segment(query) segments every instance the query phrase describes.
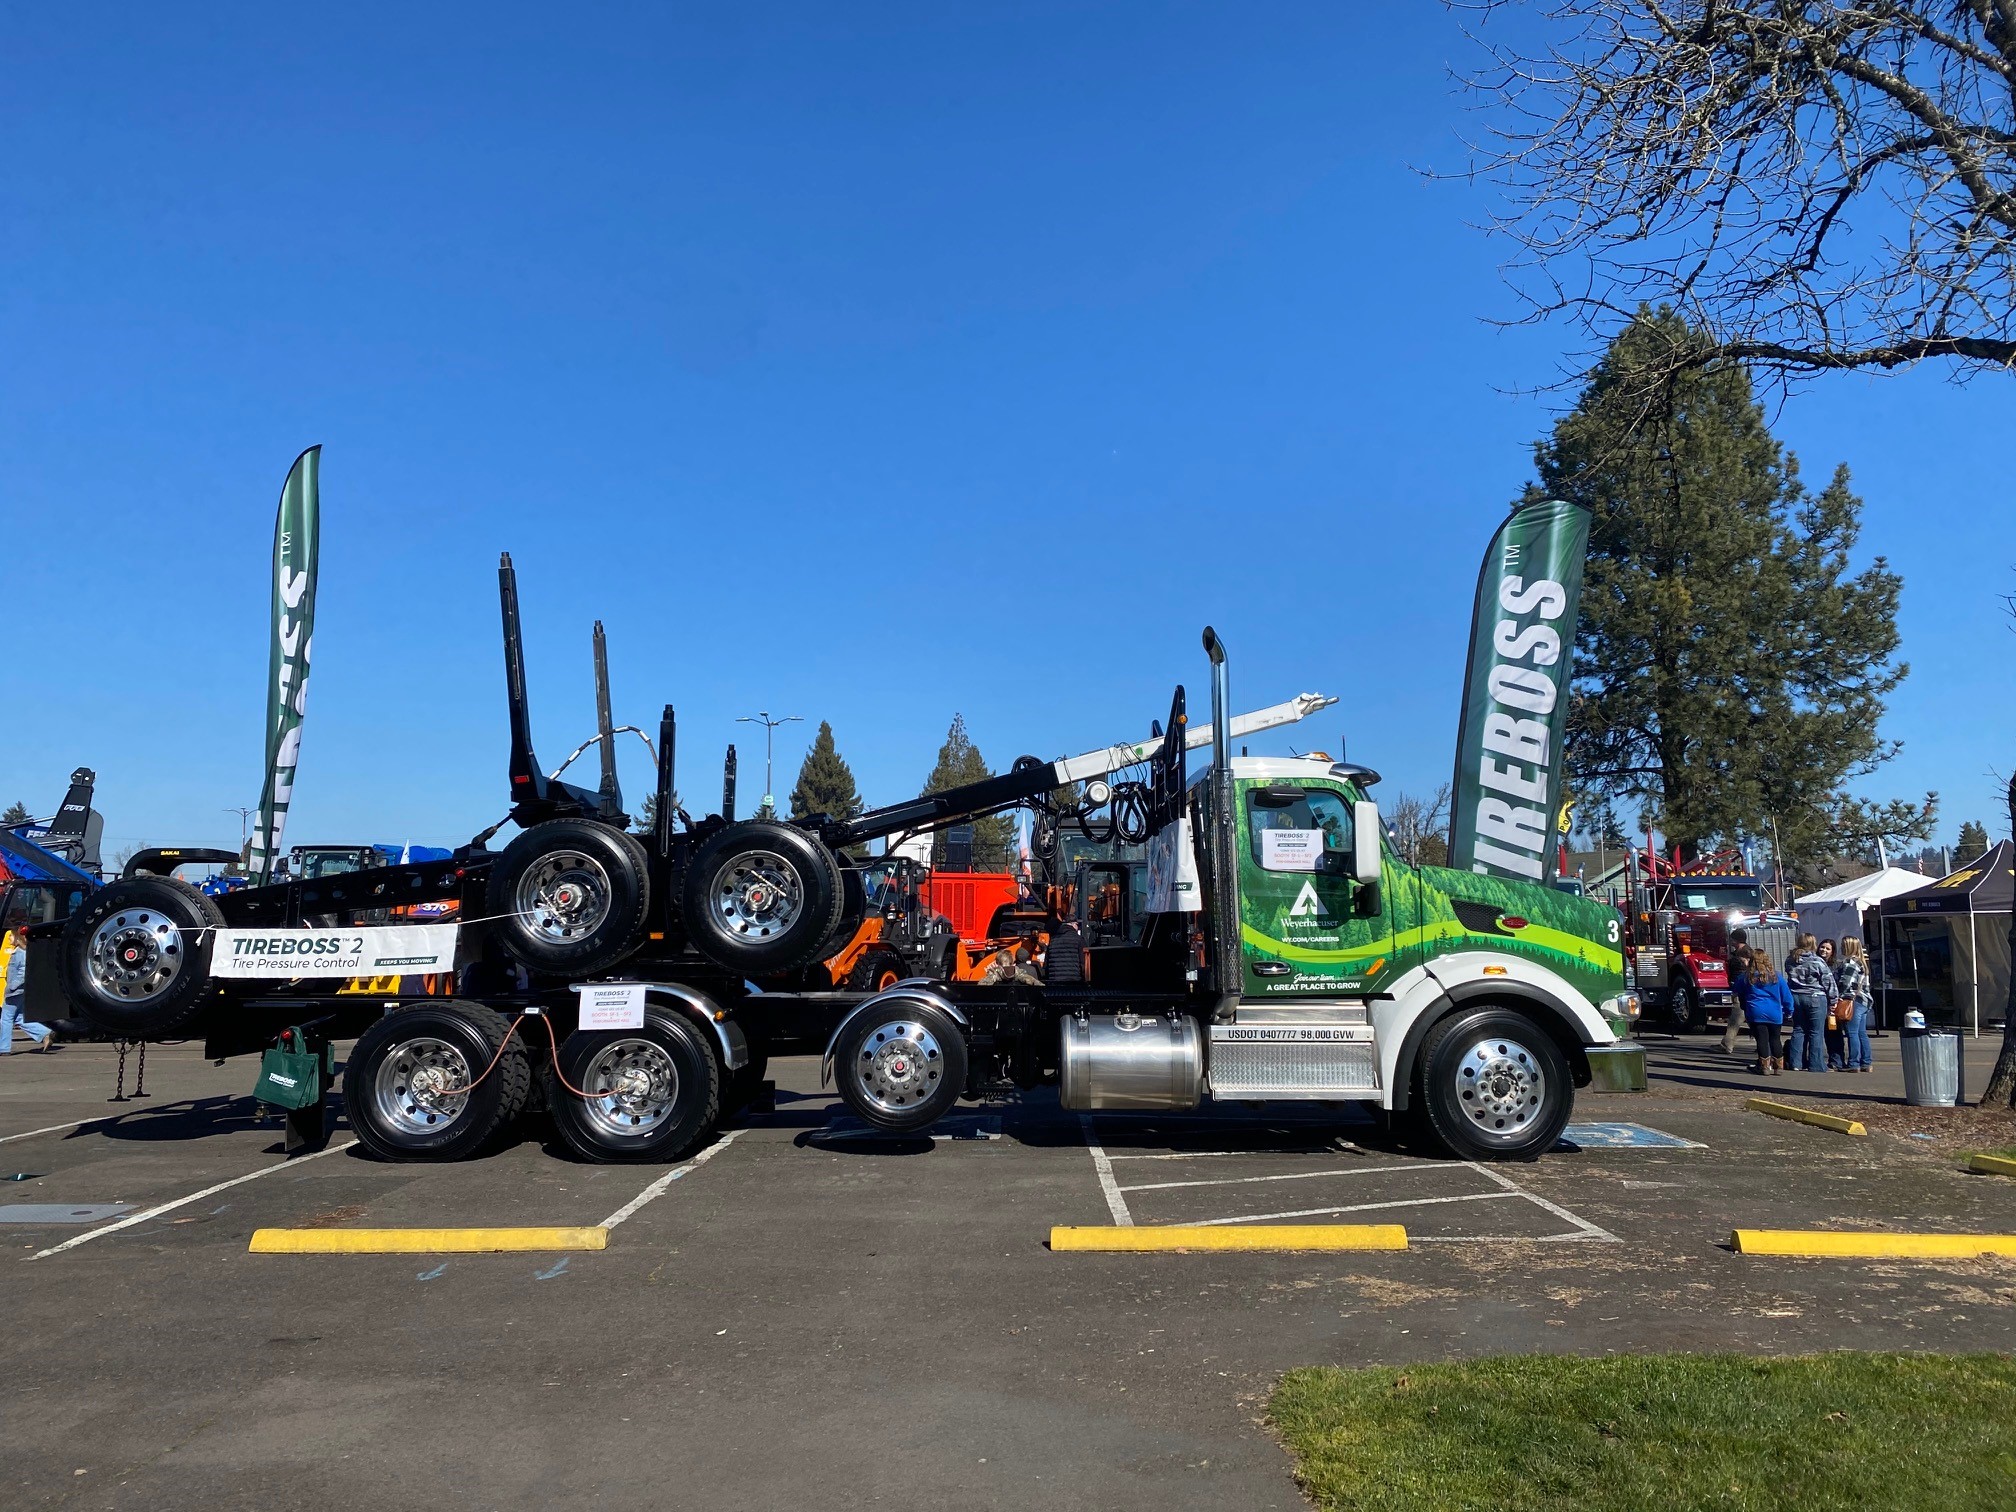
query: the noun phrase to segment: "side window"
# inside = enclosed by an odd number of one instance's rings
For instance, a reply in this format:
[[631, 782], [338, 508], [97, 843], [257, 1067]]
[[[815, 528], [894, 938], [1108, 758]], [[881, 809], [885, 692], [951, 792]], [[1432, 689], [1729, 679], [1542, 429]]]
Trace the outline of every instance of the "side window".
[[1326, 788], [1291, 788], [1284, 785], [1256, 786], [1248, 792], [1249, 842], [1253, 861], [1266, 871], [1345, 875], [1353, 842], [1352, 812], [1342, 793]]

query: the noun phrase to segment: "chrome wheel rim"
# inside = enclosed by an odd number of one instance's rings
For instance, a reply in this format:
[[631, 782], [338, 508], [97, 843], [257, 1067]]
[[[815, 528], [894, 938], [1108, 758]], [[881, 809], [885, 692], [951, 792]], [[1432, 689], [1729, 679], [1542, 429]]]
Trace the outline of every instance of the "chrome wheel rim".
[[558, 944], [580, 939], [598, 928], [609, 916], [612, 904], [612, 887], [606, 870], [597, 859], [577, 850], [556, 850], [543, 856], [520, 876], [514, 895], [515, 909], [528, 929], [541, 940]]
[[1518, 1143], [1543, 1116], [1548, 1090], [1542, 1063], [1528, 1047], [1509, 1037], [1492, 1037], [1473, 1041], [1456, 1062], [1452, 1078], [1457, 1104], [1476, 1137], [1492, 1144]]
[[373, 1102], [381, 1123], [409, 1136], [441, 1132], [463, 1116], [469, 1105], [472, 1071], [463, 1051], [446, 1041], [432, 1037], [419, 1037], [395, 1044], [381, 1060], [373, 1082]]
[[634, 1139], [651, 1135], [671, 1118], [679, 1098], [680, 1078], [673, 1059], [663, 1046], [643, 1038], [624, 1038], [599, 1049], [584, 1070], [581, 1090], [592, 1095], [583, 1102], [587, 1118], [598, 1134], [610, 1139]]
[[166, 992], [180, 975], [185, 956], [178, 924], [157, 910], [134, 908], [112, 914], [94, 930], [89, 946], [88, 971], [94, 988], [108, 998], [137, 1003], [151, 1001]]
[[804, 883], [795, 865], [777, 853], [759, 850], [739, 853], [717, 871], [711, 893], [717, 917], [733, 936], [752, 941], [768, 940], [788, 931], [804, 912]]
[[880, 1111], [893, 1114], [912, 1110], [940, 1085], [943, 1069], [943, 1053], [932, 1033], [912, 1018], [883, 1023], [866, 1034], [853, 1061], [856, 1085], [867, 1102]]

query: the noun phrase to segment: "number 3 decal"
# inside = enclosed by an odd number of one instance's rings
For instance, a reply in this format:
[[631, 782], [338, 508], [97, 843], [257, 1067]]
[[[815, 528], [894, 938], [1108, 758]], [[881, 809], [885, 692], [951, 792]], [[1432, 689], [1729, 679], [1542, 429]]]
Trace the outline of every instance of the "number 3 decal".
[[1617, 945], [1620, 941], [1620, 924], [1617, 919], [1613, 918], [1607, 921], [1608, 944]]

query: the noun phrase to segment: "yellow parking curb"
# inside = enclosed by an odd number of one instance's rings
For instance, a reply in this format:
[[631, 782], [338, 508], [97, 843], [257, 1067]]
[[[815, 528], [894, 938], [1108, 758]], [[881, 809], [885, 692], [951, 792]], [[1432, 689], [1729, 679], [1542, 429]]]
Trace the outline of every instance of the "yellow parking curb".
[[1750, 1098], [1745, 1101], [1748, 1108], [1770, 1116], [1799, 1122], [1853, 1136], [1866, 1136], [1867, 1130], [1861, 1122], [1763, 1098]]
[[1731, 1239], [1738, 1253], [1757, 1255], [1846, 1258], [1970, 1258], [1985, 1255], [2016, 1255], [2016, 1235], [1988, 1235], [1858, 1232], [1748, 1230], [1736, 1229]]
[[1981, 1172], [2012, 1176], [2016, 1176], [2016, 1159], [1982, 1154], [1974, 1154], [1969, 1157], [1968, 1165], [1970, 1169]]
[[335, 1253], [350, 1254], [415, 1254], [574, 1250], [602, 1250], [607, 1246], [609, 1231], [601, 1227], [512, 1228], [310, 1229], [261, 1228], [252, 1235], [249, 1252], [263, 1254]]
[[1406, 1229], [1398, 1225], [1173, 1225], [1140, 1227], [1096, 1226], [1056, 1226], [1049, 1232], [1052, 1251], [1277, 1251], [1406, 1250]]

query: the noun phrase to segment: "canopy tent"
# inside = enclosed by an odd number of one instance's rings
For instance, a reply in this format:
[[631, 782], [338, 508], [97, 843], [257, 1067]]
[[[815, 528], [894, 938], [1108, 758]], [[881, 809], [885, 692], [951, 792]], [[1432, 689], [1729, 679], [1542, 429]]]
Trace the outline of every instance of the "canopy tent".
[[2012, 905], [2016, 905], [2016, 846], [2005, 839], [1980, 858], [1931, 883], [1886, 899], [1880, 904], [1884, 930], [1886, 980], [1891, 990], [1915, 992], [1929, 1019], [1970, 1023], [1977, 1034], [1983, 1023], [2000, 1023], [2007, 1007], [2011, 964], [2008, 934]]
[[1863, 933], [1866, 919], [1886, 899], [1921, 887], [1927, 882], [1923, 874], [1897, 867], [1886, 867], [1878, 871], [1821, 889], [1796, 900], [1794, 907], [1803, 931], [1824, 939]]

